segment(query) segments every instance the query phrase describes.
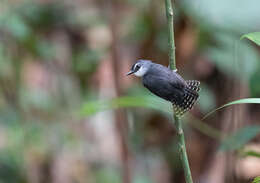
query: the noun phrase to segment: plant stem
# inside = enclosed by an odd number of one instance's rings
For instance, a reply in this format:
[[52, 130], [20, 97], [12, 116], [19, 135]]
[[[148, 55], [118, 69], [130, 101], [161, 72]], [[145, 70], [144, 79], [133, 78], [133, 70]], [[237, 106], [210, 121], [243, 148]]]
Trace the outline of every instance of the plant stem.
[[182, 128], [182, 124], [179, 118], [175, 116], [174, 117], [175, 123], [177, 130], [178, 142], [178, 146], [181, 160], [184, 171], [185, 177], [185, 179], [187, 183], [193, 183], [191, 173], [189, 165], [188, 157], [187, 156], [185, 142], [184, 133]]
[[174, 70], [176, 69], [175, 49], [174, 32], [173, 15], [173, 11], [172, 7], [171, 0], [165, 0], [166, 13], [168, 28], [168, 38], [169, 54], [169, 64], [171, 69]]
[[[174, 115], [174, 119], [177, 131], [178, 141], [178, 146], [181, 160], [184, 171], [186, 183], [193, 183], [190, 169], [187, 155], [186, 150], [184, 134], [182, 127], [182, 124], [180, 120], [177, 116]], [[169, 56], [169, 64], [171, 69], [174, 70], [176, 69], [175, 48], [174, 35], [173, 18], [173, 11], [172, 7], [171, 0], [165, 0], [165, 4], [167, 20], [168, 28], [168, 36]]]

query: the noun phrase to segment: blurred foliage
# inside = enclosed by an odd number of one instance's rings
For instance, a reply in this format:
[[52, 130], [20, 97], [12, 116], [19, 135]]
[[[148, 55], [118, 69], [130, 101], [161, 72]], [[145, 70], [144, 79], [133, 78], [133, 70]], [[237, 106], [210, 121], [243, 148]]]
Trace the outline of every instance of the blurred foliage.
[[108, 168], [107, 168], [105, 169], [104, 169], [97, 171], [96, 178], [97, 176], [97, 183], [119, 183], [121, 182], [120, 178], [117, 173], [117, 172], [114, 171]]
[[260, 32], [252, 32], [254, 33], [249, 33], [242, 36], [241, 39], [246, 38], [252, 41], [258, 45], [260, 46]]
[[258, 63], [259, 59], [259, 55], [254, 47], [253, 47], [248, 44], [239, 41], [241, 34], [255, 30], [259, 26], [259, 22], [257, 20], [260, 16], [256, 7], [260, 2], [256, 0], [246, 3], [242, 0], [232, 0], [226, 3], [223, 2], [226, 6], [219, 2], [203, 0], [195, 1], [190, 0], [180, 1], [181, 6], [184, 10], [186, 14], [188, 14], [200, 29], [199, 40], [206, 43], [206, 47], [202, 47], [204, 53], [217, 66], [219, 70], [225, 73], [232, 74], [240, 79], [244, 80], [252, 79], [252, 77], [255, 72], [259, 72], [260, 68]]
[[260, 104], [260, 98], [243, 98], [245, 99], [241, 99], [233, 101], [223, 105], [222, 106], [217, 108], [218, 109], [215, 109], [204, 116], [203, 119], [205, 119], [212, 114], [217, 111], [221, 109], [232, 105], [239, 104]]
[[219, 148], [220, 150], [225, 151], [232, 150], [236, 150], [242, 147], [257, 135], [260, 133], [260, 126], [258, 125], [254, 125], [250, 126], [247, 126], [242, 128], [233, 134], [223, 140], [223, 141]]
[[255, 178], [252, 183], [259, 183], [260, 181], [260, 177], [259, 176]]
[[[43, 1], [37, 0], [7, 1], [0, 1], [0, 182], [14, 183], [63, 182], [98, 182], [102, 183], [121, 182], [122, 170], [118, 154], [110, 155], [119, 148], [117, 144], [117, 132], [110, 125], [114, 125], [111, 110], [124, 108], [129, 122], [129, 132], [126, 136], [126, 143], [129, 147], [135, 162], [133, 168], [133, 183], [161, 182], [163, 180], [170, 182], [181, 182], [177, 175], [181, 175], [174, 138], [175, 130], [169, 123], [172, 114], [170, 104], [148, 93], [137, 81], [121, 76], [122, 96], [114, 98], [114, 86], [103, 86], [114, 77], [108, 62], [111, 60], [113, 41], [111, 34], [110, 4], [106, 1]], [[255, 0], [248, 2], [241, 0], [222, 1], [206, 0], [176, 1], [175, 22], [178, 61], [180, 66], [179, 72], [186, 78], [190, 77], [202, 81], [202, 89], [197, 107], [193, 110], [194, 114], [185, 116], [184, 121], [187, 132], [187, 139], [191, 141], [189, 156], [195, 160], [202, 156], [209, 160], [211, 152], [207, 149], [216, 149], [208, 139], [218, 142], [224, 135], [220, 148], [227, 151], [240, 149], [259, 134], [259, 125], [247, 126], [226, 137], [220, 129], [219, 120], [215, 124], [213, 115], [211, 123], [199, 120], [204, 115], [233, 94], [227, 93], [219, 98], [220, 91], [215, 87], [220, 78], [222, 89], [226, 84], [223, 77], [249, 84], [250, 97], [257, 97], [253, 99], [245, 99], [232, 102], [219, 108], [242, 103], [259, 103], [260, 91], [259, 80], [260, 76], [259, 49], [248, 41], [239, 40], [240, 36], [248, 32], [255, 32], [259, 27], [259, 1]], [[153, 60], [167, 65], [167, 34], [163, 1], [133, 0], [124, 0], [117, 4], [118, 34], [120, 58], [119, 77], [131, 64], [127, 61], [139, 58], [155, 59]], [[201, 57], [206, 58], [205, 70], [195, 71]], [[243, 36], [258, 44], [258, 33], [250, 33]], [[257, 106], [250, 105], [249, 115], [258, 117], [259, 110]], [[202, 171], [208, 161], [202, 158], [197, 168]], [[183, 59], [180, 48], [192, 47], [184, 52], [188, 55]], [[248, 151], [246, 155], [258, 157], [258, 152]], [[106, 151], [102, 151], [104, 142]], [[111, 142], [114, 134], [116, 140]], [[199, 148], [194, 150], [193, 144]], [[209, 69], [209, 62], [213, 70]]]
[[88, 102], [82, 106], [82, 115], [87, 116], [92, 115], [98, 112], [105, 110], [109, 110], [118, 108], [129, 107], [144, 107], [158, 110], [166, 113], [171, 114], [170, 105], [169, 103], [157, 97], [151, 96], [133, 96], [135, 97], [127, 96], [123, 96], [125, 97], [116, 98], [111, 100], [105, 101], [98, 101]]
[[[221, 45], [221, 48], [212, 48], [208, 50], [207, 51], [207, 55], [222, 72], [231, 74], [243, 80], [248, 80], [257, 69], [256, 65], [258, 65], [259, 57], [255, 49], [247, 44], [243, 42], [238, 42], [236, 38], [230, 35], [220, 34], [216, 35], [215, 35], [218, 42], [217, 44]], [[242, 67], [244, 69], [239, 69]], [[246, 59], [246, 64], [245, 62]]]
[[180, 1], [181, 5], [184, 9], [186, 13], [190, 15], [197, 24], [202, 25], [206, 25], [203, 27], [212, 30], [212, 34], [219, 30], [228, 30], [231, 32], [238, 33], [253, 32], [260, 24], [258, 20], [260, 17], [259, 12], [257, 7], [260, 5], [260, 2], [257, 0], [253, 0], [249, 2], [246, 2], [242, 0], [231, 0], [227, 2], [224, 0], [219, 1], [209, 0], [200, 0], [196, 1], [188, 0], [183, 0], [185, 1]]
[[246, 157], [249, 156], [260, 158], [260, 152], [252, 151], [254, 150], [250, 150], [248, 151], [242, 152], [242, 155]]
[[200, 107], [200, 110], [204, 112], [202, 113], [206, 113], [209, 112], [209, 111], [214, 109], [216, 107], [216, 103], [215, 98], [213, 92], [210, 88], [205, 85], [202, 85], [201, 88], [200, 95], [200, 99], [199, 97], [198, 103]]

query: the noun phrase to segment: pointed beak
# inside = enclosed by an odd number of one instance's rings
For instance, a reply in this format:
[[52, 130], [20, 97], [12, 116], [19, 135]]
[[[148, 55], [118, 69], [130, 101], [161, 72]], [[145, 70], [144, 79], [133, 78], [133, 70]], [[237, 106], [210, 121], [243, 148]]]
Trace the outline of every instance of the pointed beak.
[[134, 71], [130, 70], [132, 71], [129, 71], [126, 75], [126, 76], [130, 75], [134, 73]]

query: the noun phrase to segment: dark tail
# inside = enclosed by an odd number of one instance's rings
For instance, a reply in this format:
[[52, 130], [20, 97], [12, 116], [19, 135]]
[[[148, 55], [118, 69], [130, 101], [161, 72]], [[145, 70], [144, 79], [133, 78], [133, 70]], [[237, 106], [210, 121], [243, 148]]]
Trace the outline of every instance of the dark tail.
[[191, 109], [198, 98], [199, 96], [198, 92], [200, 91], [200, 86], [199, 88], [200, 83], [199, 81], [193, 80], [190, 80], [186, 81], [187, 85], [189, 86], [184, 89], [184, 91], [185, 93], [182, 100], [180, 104], [173, 103], [173, 107], [175, 115], [179, 117], [183, 115], [186, 112]]

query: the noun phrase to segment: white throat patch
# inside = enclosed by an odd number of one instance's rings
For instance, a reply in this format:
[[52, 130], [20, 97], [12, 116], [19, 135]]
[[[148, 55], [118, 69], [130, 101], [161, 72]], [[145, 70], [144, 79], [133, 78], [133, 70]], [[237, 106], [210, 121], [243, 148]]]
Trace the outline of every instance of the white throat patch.
[[141, 67], [138, 71], [133, 74], [137, 76], [139, 77], [141, 77], [147, 72], [147, 68]]

